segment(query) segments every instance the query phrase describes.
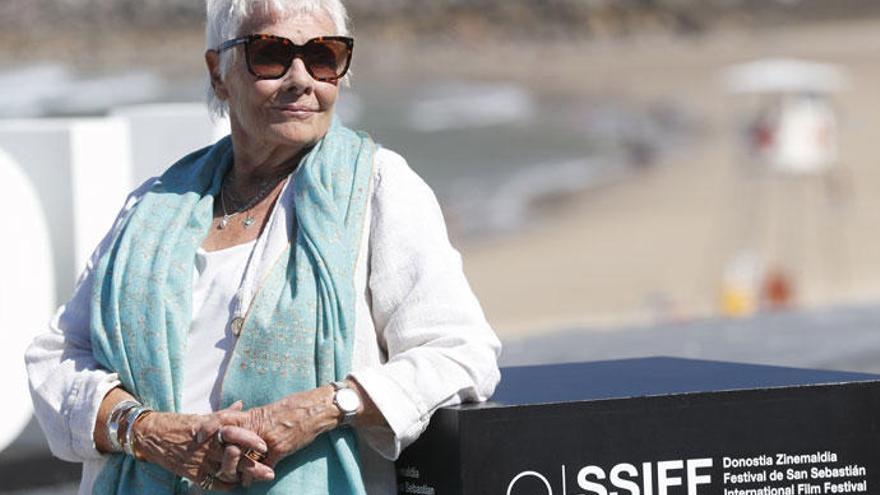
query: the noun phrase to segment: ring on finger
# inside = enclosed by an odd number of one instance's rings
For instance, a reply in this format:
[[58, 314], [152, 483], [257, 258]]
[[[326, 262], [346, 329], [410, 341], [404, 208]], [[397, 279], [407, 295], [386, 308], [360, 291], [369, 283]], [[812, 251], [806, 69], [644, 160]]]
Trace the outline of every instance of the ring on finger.
[[199, 484], [199, 488], [210, 491], [213, 487], [215, 481], [215, 477], [209, 473]]
[[253, 449], [248, 449], [243, 455], [249, 459], [255, 462], [259, 463], [266, 458], [266, 454], [260, 452]]
[[222, 434], [222, 428], [219, 428], [216, 433], [215, 436], [216, 441], [217, 441], [220, 446], [224, 446], [225, 445], [225, 441]]

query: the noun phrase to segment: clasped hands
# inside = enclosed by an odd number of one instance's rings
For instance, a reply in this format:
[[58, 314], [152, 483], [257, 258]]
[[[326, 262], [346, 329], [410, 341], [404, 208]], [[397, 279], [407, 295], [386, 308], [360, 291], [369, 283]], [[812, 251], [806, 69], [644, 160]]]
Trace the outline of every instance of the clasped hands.
[[[146, 461], [155, 463], [176, 474], [221, 491], [229, 490], [240, 484], [247, 486], [254, 482], [271, 481], [275, 476], [273, 468], [282, 459], [308, 445], [320, 434], [337, 426], [339, 421], [339, 412], [333, 403], [333, 388], [328, 385], [311, 390], [290, 395], [276, 402], [245, 411], [241, 400], [228, 408], [209, 415], [197, 415], [154, 412], [136, 424], [133, 433], [137, 454]], [[245, 456], [249, 449], [263, 455], [260, 463], [253, 459], [262, 457], [257, 455]]]

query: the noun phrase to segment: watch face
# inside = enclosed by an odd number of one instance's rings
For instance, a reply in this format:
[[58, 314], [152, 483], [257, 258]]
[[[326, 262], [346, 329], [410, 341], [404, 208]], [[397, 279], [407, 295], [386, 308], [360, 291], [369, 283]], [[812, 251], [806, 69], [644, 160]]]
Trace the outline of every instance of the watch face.
[[357, 411], [360, 406], [360, 399], [357, 393], [353, 389], [345, 388], [337, 391], [335, 399], [338, 406], [344, 413], [352, 413]]

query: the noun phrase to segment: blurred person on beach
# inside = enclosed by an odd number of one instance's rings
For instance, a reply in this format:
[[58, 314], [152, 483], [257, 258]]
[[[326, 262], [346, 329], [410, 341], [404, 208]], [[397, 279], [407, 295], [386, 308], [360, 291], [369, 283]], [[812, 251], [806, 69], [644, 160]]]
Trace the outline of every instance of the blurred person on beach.
[[500, 378], [496, 362], [501, 347], [464, 275], [459, 252], [450, 244], [441, 211], [432, 191], [399, 155], [374, 143], [367, 134], [344, 128], [334, 115], [334, 105], [349, 68], [354, 41], [349, 37], [345, 7], [337, 0], [208, 0], [206, 62], [210, 78], [209, 103], [216, 115], [230, 117], [232, 135], [185, 157], [131, 193], [115, 223], [92, 256], [72, 295], [25, 356], [36, 413], [55, 456], [84, 464], [79, 493], [196, 493], [215, 490], [287, 494], [396, 494], [393, 459], [425, 429], [434, 410], [444, 405], [488, 399]]

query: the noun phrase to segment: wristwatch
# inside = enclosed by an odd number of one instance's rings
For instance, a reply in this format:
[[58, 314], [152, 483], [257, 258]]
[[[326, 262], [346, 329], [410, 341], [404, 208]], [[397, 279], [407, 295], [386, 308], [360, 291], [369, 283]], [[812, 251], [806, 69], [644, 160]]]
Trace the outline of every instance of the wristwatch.
[[335, 391], [333, 402], [336, 407], [340, 410], [342, 417], [340, 426], [349, 426], [361, 407], [361, 399], [357, 391], [344, 382], [337, 381], [331, 383]]

